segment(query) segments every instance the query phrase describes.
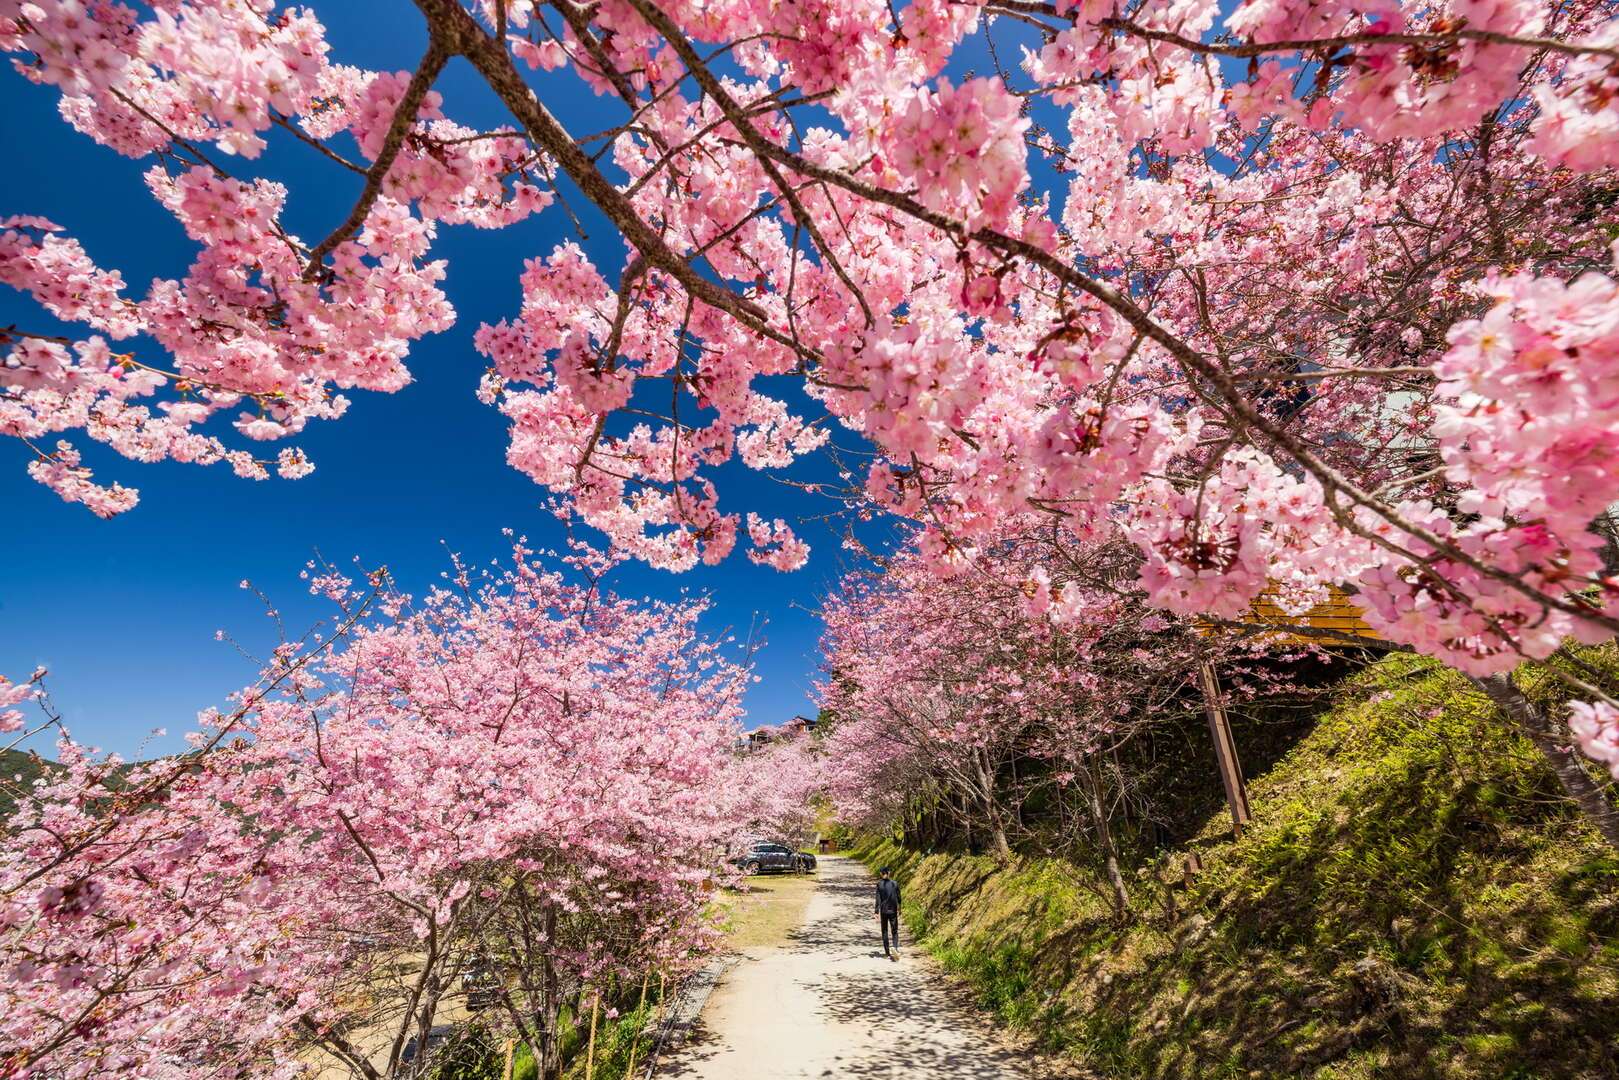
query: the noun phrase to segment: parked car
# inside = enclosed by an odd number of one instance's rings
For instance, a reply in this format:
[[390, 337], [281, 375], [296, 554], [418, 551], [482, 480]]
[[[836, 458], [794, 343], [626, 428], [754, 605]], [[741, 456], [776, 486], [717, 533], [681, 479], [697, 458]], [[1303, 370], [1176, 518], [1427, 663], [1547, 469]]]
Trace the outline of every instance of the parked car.
[[804, 851], [798, 851], [795, 855], [799, 863], [799, 872], [806, 873], [814, 873], [817, 867], [817, 860], [814, 854]]
[[406, 1044], [401, 1054], [401, 1060], [406, 1064], [414, 1062], [419, 1055], [426, 1057], [433, 1055], [448, 1043], [456, 1033], [456, 1026], [449, 1024], [431, 1026], [424, 1045], [419, 1045], [419, 1039], [413, 1036]]
[[785, 845], [763, 841], [754, 843], [741, 855], [734, 859], [733, 863], [743, 869], [748, 874], [801, 872], [798, 854]]

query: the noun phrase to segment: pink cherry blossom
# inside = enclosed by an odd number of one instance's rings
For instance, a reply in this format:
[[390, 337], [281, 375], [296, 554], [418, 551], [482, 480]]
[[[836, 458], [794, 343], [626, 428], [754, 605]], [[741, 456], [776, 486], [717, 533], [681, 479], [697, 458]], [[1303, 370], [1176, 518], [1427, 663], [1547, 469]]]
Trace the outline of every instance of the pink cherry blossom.
[[1619, 777], [1619, 710], [1607, 702], [1587, 702], [1575, 701], [1569, 705], [1569, 726], [1583, 752]]
[[[130, 765], [95, 755], [64, 737], [56, 750], [62, 769], [19, 791], [0, 865], [0, 1023], [10, 1071], [77, 1077], [105, 1076], [109, 1061], [132, 1073], [173, 1078], [229, 1069], [292, 1077], [384, 1015], [384, 1042], [443, 1018], [452, 998], [390, 991], [399, 964], [453, 987], [471, 951], [509, 958], [517, 1035], [554, 1062], [556, 1016], [617, 978], [693, 964], [717, 939], [709, 908], [730, 845], [749, 829], [784, 826], [783, 808], [743, 784], [732, 751], [745, 672], [696, 631], [701, 604], [635, 604], [566, 580], [518, 547], [510, 569], [476, 574], [457, 564], [452, 585], [415, 598], [394, 594], [379, 573], [368, 591], [321, 567], [314, 586], [336, 602], [340, 632], [319, 644], [288, 644], [227, 711], [205, 711], [188, 756]], [[10, 731], [35, 685], [0, 683], [0, 722]], [[412, 1067], [396, 1059], [378, 1075], [404, 1076]], [[798, 795], [815, 782], [806, 759]]]
[[[834, 493], [854, 515], [902, 518], [929, 570], [947, 581], [989, 565], [995, 540], [1042, 520], [1056, 551], [1135, 550], [1130, 579], [1143, 605], [1179, 615], [1234, 615], [1270, 584], [1291, 611], [1342, 586], [1382, 634], [1481, 676], [1619, 631], [1619, 583], [1601, 555], [1615, 473], [1614, 137], [1619, 28], [1611, 3], [1480, 0], [1365, 5], [1277, 0], [1022, 4], [818, 0], [805, 4], [612, 0], [584, 8], [421, 0], [412, 14], [434, 45], [413, 67], [362, 70], [335, 53], [313, 9], [210, 0], [155, 5], [16, 0], [0, 6], [0, 47], [90, 140], [149, 164], [148, 189], [186, 231], [190, 268], [135, 294], [122, 281], [118, 243], [23, 215], [0, 224], [0, 278], [37, 304], [41, 322], [8, 329], [0, 375], [0, 426], [36, 479], [104, 516], [136, 505], [121, 462], [87, 464], [97, 442], [129, 462], [221, 463], [243, 478], [302, 477], [316, 464], [289, 442], [314, 421], [340, 421], [353, 394], [404, 389], [414, 342], [452, 329], [452, 267], [434, 252], [441, 229], [507, 227], [553, 207], [558, 180], [592, 204], [623, 249], [530, 251], [505, 318], [467, 333], [489, 367], [466, 383], [509, 428], [508, 459], [623, 555], [677, 572], [736, 553], [782, 569], [805, 565], [809, 551], [785, 521], [729, 502], [728, 465], [779, 473], [834, 447], [864, 455]], [[354, 206], [312, 238], [293, 234], [274, 161], [310, 152], [361, 178]], [[607, 119], [596, 131], [569, 131], [542, 102], [568, 87], [593, 95]], [[1029, 569], [1030, 605], [1059, 627], [1082, 612]], [[468, 125], [450, 63], [502, 117], [485, 131]]]

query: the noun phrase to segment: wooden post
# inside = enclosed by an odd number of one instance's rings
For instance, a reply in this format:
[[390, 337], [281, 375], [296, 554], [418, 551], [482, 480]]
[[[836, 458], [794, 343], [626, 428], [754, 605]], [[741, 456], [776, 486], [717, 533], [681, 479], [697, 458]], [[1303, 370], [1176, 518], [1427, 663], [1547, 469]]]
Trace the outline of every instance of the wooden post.
[[587, 1050], [586, 1075], [586, 1080], [593, 1080], [594, 1054], [598, 1018], [600, 1010], [600, 998], [598, 994], [593, 1005]]
[[644, 975], [637, 1012], [637, 1022], [640, 1026], [634, 1033], [631, 1040], [628, 1060], [623, 1075], [624, 1080], [631, 1080], [634, 1074], [634, 1068], [639, 1042], [646, 1029], [645, 1006], [650, 977], [650, 968]]
[[515, 1040], [508, 1038], [505, 1042], [505, 1057], [502, 1075], [502, 1080], [512, 1080], [514, 1065]]
[[[657, 1055], [661, 1048], [661, 1042], [667, 1007], [667, 970], [660, 967], [659, 997], [655, 1014], [653, 1042], [652, 1046], [653, 1056], [649, 1058], [646, 1067], [649, 1076], [657, 1063]], [[625, 1080], [633, 1080], [627, 1075]]]
[[1220, 701], [1220, 690], [1216, 672], [1212, 664], [1204, 663], [1199, 667], [1199, 678], [1216, 755], [1218, 768], [1233, 821], [1234, 835], [1240, 838], [1244, 827], [1251, 821], [1245, 787], [1228, 720]]

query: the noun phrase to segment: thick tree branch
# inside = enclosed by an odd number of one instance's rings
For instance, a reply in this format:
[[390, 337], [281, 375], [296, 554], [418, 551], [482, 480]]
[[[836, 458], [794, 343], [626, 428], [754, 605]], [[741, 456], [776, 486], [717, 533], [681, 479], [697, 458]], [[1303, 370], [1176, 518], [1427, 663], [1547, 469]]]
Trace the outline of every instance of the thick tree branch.
[[1157, 321], [1124, 292], [1075, 268], [1056, 255], [1028, 241], [985, 227], [968, 232], [962, 223], [925, 206], [908, 195], [865, 182], [839, 169], [817, 165], [761, 136], [713, 72], [702, 65], [696, 51], [679, 27], [649, 0], [627, 0], [672, 45], [700, 85], [724, 110], [746, 146], [758, 155], [872, 201], [892, 207], [917, 220], [1005, 254], [1018, 256], [1113, 309], [1143, 336], [1158, 344], [1183, 366], [1208, 380], [1226, 405], [1249, 428], [1261, 432], [1320, 481], [1330, 511], [1342, 528], [1402, 557], [1418, 560], [1414, 553], [1354, 520], [1353, 512], [1339, 503], [1337, 495], [1381, 518], [1412, 539], [1419, 540], [1454, 561], [1503, 584], [1542, 605], [1619, 632], [1619, 619], [1568, 599], [1547, 594], [1463, 550], [1428, 529], [1408, 521], [1336, 470], [1242, 392], [1232, 375]]
[[366, 173], [366, 181], [360, 197], [344, 222], [313, 249], [307, 263], [304, 275], [305, 281], [313, 281], [319, 276], [325, 257], [362, 227], [381, 192], [383, 184], [418, 114], [421, 104], [448, 60], [450, 55], [434, 36], [399, 102], [378, 155]]
[[598, 169], [546, 107], [538, 99], [512, 63], [509, 53], [484, 33], [469, 13], [453, 0], [416, 0], [417, 6], [426, 15], [436, 40], [451, 52], [466, 56], [540, 147], [551, 154], [577, 185], [617, 226], [651, 266], [670, 275], [694, 297], [733, 316], [747, 328], [809, 360], [820, 362], [820, 353], [772, 327], [763, 308], [699, 274], [686, 259], [672, 250], [652, 226], [640, 219], [632, 204]]

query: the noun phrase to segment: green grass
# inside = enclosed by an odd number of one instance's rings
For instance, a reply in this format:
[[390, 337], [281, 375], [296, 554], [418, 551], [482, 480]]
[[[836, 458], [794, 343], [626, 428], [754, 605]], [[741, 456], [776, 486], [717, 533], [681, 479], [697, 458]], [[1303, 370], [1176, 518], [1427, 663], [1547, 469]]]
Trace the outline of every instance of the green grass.
[[[633, 1045], [635, 1062], [643, 1064], [652, 1045], [656, 1006], [650, 1000], [642, 1010], [628, 1010], [613, 1020], [598, 1021], [596, 1051], [594, 1061], [594, 1080], [625, 1080]], [[586, 1051], [582, 1042], [564, 1072], [565, 1080], [582, 1080], [586, 1073]], [[588, 1033], [588, 1017], [580, 1033]]]
[[727, 947], [738, 951], [751, 948], [765, 948], [786, 943], [790, 933], [802, 923], [809, 899], [815, 888], [816, 875], [780, 874], [776, 875], [756, 875], [745, 879], [744, 890], [728, 891], [717, 901], [722, 926], [725, 931]]
[[1577, 820], [1537, 755], [1462, 678], [1421, 660], [1395, 655], [1341, 685], [1309, 734], [1249, 786], [1255, 821], [1241, 842], [1233, 842], [1221, 812], [1192, 840], [1205, 866], [1189, 889], [1178, 885], [1181, 851], [1149, 864], [1134, 885], [1132, 918], [1121, 927], [1084, 871], [1056, 861], [916, 854], [878, 837], [864, 840], [853, 854], [892, 867], [905, 888], [907, 923], [942, 965], [963, 977], [1000, 1020], [1048, 1048], [1072, 1054], [1102, 1076], [1126, 1078], [1258, 1076], [1345, 1080], [1375, 1077], [1583, 1079], [1619, 1075], [1619, 859]]

